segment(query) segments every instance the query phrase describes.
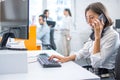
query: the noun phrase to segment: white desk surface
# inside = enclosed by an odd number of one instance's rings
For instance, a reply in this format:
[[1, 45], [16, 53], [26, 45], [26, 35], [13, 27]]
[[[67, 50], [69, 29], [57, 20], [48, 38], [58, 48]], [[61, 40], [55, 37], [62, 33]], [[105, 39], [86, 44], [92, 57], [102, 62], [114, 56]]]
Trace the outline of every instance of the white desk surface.
[[[38, 53], [46, 52], [50, 54], [50, 55], [53, 54], [58, 54], [57, 52], [50, 50], [46, 51], [48, 50], [44, 51], [28, 51], [28, 73], [22, 73], [12, 74], [0, 75], [0, 80], [100, 80], [100, 78], [92, 73], [83, 68], [72, 61], [71, 61], [64, 63], [60, 64], [62, 65], [62, 67], [56, 68], [44, 68], [38, 63], [40, 62], [35, 62], [34, 63], [33, 61], [36, 61], [36, 55], [40, 54]], [[33, 62], [33, 64], [32, 62], [31, 64], [31, 60], [32, 61]]]

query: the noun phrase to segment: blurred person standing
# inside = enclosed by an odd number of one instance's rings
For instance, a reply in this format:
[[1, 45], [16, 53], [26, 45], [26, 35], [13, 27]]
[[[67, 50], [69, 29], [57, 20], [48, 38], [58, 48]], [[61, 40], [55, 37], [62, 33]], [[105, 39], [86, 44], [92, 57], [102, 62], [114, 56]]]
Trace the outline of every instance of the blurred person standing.
[[46, 20], [50, 21], [54, 20], [50, 17], [49, 16], [49, 10], [47, 9], [46, 8], [43, 12], [43, 13], [46, 18]]
[[71, 31], [73, 30], [73, 26], [72, 15], [70, 9], [66, 8], [65, 7], [63, 14], [64, 12], [64, 18], [63, 19], [61, 33], [62, 41], [62, 45], [60, 46], [63, 46], [62, 53], [64, 53], [64, 56], [68, 56], [71, 50], [70, 47], [71, 49], [70, 45], [70, 42], [72, 37], [71, 36]]

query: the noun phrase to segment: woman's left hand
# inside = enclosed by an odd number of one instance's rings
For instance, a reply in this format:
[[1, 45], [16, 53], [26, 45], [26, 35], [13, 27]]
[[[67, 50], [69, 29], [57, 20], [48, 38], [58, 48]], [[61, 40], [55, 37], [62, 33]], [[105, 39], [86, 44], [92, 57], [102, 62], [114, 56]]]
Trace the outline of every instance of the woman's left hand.
[[71, 40], [71, 36], [67, 36], [67, 39], [68, 41]]
[[103, 20], [101, 21], [97, 19], [95, 19], [95, 20], [92, 24], [92, 25], [94, 29], [95, 34], [93, 35], [95, 35], [95, 39], [100, 38], [101, 38], [101, 34], [104, 27], [104, 23]]

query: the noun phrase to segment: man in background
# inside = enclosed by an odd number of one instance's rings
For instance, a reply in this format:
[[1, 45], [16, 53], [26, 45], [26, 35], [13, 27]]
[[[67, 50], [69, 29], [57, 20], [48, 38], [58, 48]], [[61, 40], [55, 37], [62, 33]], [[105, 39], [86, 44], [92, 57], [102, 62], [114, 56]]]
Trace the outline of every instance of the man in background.
[[46, 49], [46, 46], [43, 45], [47, 45], [50, 44], [50, 27], [48, 27], [47, 23], [46, 25], [45, 16], [44, 15], [40, 15], [39, 18], [39, 23], [41, 27], [39, 29], [38, 27], [37, 34], [37, 39], [41, 40], [42, 41], [42, 45], [43, 49]]

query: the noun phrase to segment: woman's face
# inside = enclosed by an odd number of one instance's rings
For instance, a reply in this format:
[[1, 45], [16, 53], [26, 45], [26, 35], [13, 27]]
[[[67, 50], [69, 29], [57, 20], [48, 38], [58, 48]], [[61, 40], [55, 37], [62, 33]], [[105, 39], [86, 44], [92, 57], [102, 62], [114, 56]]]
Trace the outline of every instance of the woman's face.
[[67, 13], [69, 12], [64, 10], [64, 15], [66, 16], [70, 15]]
[[93, 28], [92, 24], [95, 19], [98, 19], [99, 15], [91, 10], [88, 10], [86, 13], [86, 19], [88, 24]]

